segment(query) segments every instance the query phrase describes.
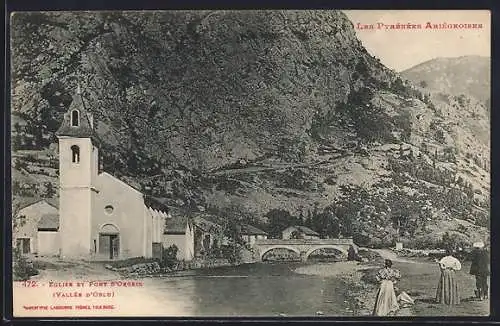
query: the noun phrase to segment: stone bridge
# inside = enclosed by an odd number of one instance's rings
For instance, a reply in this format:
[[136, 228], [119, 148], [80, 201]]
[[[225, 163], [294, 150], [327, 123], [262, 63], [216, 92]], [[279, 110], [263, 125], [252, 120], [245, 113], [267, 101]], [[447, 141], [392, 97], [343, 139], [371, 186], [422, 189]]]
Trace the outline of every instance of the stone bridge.
[[296, 253], [299, 255], [302, 261], [307, 261], [310, 254], [319, 249], [336, 249], [346, 256], [347, 256], [349, 248], [352, 247], [357, 253], [358, 249], [351, 238], [341, 238], [337, 239], [257, 239], [254, 244], [253, 247], [261, 261], [265, 254], [275, 249], [287, 249]]

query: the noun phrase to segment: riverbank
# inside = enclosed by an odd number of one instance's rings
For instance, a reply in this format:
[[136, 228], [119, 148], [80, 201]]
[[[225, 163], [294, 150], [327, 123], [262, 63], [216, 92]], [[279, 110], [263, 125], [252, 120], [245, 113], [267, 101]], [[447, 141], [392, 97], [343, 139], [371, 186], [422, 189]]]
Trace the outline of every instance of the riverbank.
[[[475, 278], [468, 274], [470, 263], [465, 262], [461, 271], [457, 273], [462, 301], [458, 306], [448, 306], [435, 303], [434, 298], [440, 273], [439, 269], [434, 262], [421, 258], [398, 257], [395, 253], [389, 250], [375, 250], [384, 258], [390, 259], [394, 262], [393, 266], [401, 271], [402, 278], [397, 285], [398, 290], [407, 292], [415, 301], [415, 305], [400, 309], [395, 316], [489, 316], [489, 300], [478, 301], [473, 298], [475, 287]], [[297, 273], [327, 277], [340, 277], [346, 284], [345, 299], [354, 316], [367, 316], [371, 315], [378, 289], [374, 276], [377, 270], [383, 266], [370, 263], [343, 262], [331, 264], [318, 264], [297, 268]]]
[[368, 294], [372, 292], [372, 286], [369, 284], [363, 281], [364, 275], [372, 270], [378, 270], [377, 266], [370, 262], [346, 261], [348, 262], [324, 263], [316, 264], [300, 267], [294, 270], [297, 273], [307, 275], [311, 275], [323, 277], [331, 277], [338, 278], [344, 282], [346, 289], [344, 295], [345, 302], [349, 311], [351, 311], [354, 316], [363, 316], [371, 314], [370, 307], [373, 300]]

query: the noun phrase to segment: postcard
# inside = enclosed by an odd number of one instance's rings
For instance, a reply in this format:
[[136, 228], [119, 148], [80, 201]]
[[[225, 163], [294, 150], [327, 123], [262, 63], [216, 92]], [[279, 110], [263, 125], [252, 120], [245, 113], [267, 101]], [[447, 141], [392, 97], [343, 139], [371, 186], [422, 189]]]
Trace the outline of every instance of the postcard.
[[490, 12], [486, 10], [193, 10], [189, 11], [16, 12], [11, 15], [11, 88], [13, 312], [15, 317], [154, 317], [489, 316], [490, 268]]

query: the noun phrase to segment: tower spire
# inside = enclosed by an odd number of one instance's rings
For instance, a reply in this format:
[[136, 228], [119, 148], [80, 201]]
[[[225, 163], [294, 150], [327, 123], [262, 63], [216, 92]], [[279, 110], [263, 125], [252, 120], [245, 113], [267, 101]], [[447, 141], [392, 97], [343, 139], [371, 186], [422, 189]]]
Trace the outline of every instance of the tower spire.
[[81, 95], [81, 90], [80, 81], [78, 78], [77, 85], [77, 89], [76, 93], [79, 95]]

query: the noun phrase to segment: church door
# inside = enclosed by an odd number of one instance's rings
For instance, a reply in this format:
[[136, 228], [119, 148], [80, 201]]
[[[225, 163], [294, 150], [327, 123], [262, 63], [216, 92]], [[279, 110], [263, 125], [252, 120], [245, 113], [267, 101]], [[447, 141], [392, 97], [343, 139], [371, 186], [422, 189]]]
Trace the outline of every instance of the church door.
[[119, 232], [117, 228], [112, 225], [108, 224], [102, 227], [99, 233], [99, 254], [101, 258], [106, 259], [115, 259], [119, 257], [120, 251], [120, 241]]
[[103, 258], [110, 259], [114, 259], [118, 258], [119, 254], [119, 235], [101, 234], [99, 236], [99, 253]]
[[113, 259], [118, 257], [119, 255], [119, 239], [118, 235], [112, 235], [111, 237], [110, 235], [111, 245], [111, 252], [110, 259]]

